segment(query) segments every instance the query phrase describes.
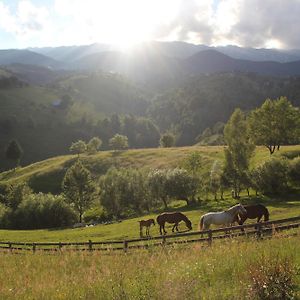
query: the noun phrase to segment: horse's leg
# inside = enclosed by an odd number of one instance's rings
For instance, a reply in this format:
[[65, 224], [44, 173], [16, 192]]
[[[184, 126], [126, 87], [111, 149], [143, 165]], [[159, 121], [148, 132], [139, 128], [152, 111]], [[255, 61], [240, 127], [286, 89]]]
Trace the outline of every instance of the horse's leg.
[[163, 225], [159, 224], [160, 225], [159, 232], [160, 230], [160, 235], [162, 235], [162, 226]]
[[163, 224], [163, 229], [165, 235], [167, 233], [165, 229], [165, 221]]
[[263, 215], [262, 214], [258, 216], [257, 223], [259, 223]]
[[174, 232], [174, 230], [176, 227], [176, 222], [172, 228], [172, 232]]

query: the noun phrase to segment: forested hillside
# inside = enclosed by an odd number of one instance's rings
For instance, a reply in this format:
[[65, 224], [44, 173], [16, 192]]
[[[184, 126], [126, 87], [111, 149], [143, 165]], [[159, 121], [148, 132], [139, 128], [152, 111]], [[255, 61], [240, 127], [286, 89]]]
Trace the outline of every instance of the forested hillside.
[[161, 130], [173, 129], [178, 135], [177, 145], [187, 145], [194, 144], [197, 136], [201, 134], [208, 127], [212, 127], [218, 122], [226, 122], [234, 110], [237, 106], [243, 110], [248, 111], [259, 106], [268, 98], [274, 99], [281, 96], [287, 96], [292, 103], [297, 106], [300, 104], [300, 78], [278, 78], [274, 77], [260, 76], [250, 73], [222, 73], [224, 74], [207, 75], [190, 78], [182, 87], [171, 90], [157, 96], [150, 107], [148, 112], [150, 117], [156, 122]]

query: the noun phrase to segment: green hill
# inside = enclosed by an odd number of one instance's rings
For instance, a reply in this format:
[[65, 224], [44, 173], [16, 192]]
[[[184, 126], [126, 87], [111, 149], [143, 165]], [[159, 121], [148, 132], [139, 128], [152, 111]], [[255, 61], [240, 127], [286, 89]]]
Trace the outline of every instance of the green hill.
[[[183, 162], [187, 155], [195, 151], [199, 151], [202, 154], [203, 162], [201, 169], [203, 174], [209, 171], [212, 165], [216, 160], [223, 161], [223, 146], [195, 146], [191, 147], [162, 148], [144, 149], [135, 149], [117, 153], [110, 151], [101, 151], [94, 155], [82, 155], [81, 159], [83, 163], [92, 173], [95, 179], [104, 174], [111, 166], [127, 168], [143, 168], [147, 169], [162, 168], [173, 168], [182, 166]], [[0, 184], [20, 182], [21, 181], [27, 181], [32, 188], [36, 191], [58, 193], [61, 191], [61, 181], [66, 171], [77, 159], [76, 155], [57, 156], [28, 166], [4, 172], [0, 174]], [[252, 164], [256, 165], [270, 158], [267, 148], [261, 147], [257, 147], [255, 155], [252, 160]], [[285, 146], [273, 155], [281, 155], [285, 153], [292, 153], [299, 154], [300, 146]]]

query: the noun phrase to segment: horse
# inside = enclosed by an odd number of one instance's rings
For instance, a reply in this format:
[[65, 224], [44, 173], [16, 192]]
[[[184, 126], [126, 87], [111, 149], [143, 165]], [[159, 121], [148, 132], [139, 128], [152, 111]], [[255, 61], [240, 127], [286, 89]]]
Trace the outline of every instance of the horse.
[[[253, 219], [257, 218], [257, 222], [258, 224], [263, 216], [264, 216], [264, 222], [269, 221], [269, 212], [267, 208], [264, 205], [260, 204], [256, 204], [252, 205], [248, 205], [244, 206], [246, 213], [242, 214], [238, 214], [235, 219], [235, 220], [239, 225], [243, 225], [247, 218], [252, 219]], [[241, 230], [244, 231], [243, 227]]]
[[141, 238], [143, 236], [143, 232], [142, 231], [143, 227], [146, 227], [146, 236], [150, 236], [150, 228], [152, 224], [155, 225], [155, 223], [154, 219], [147, 219], [149, 220], [144, 220], [138, 221], [140, 226], [140, 234]]
[[188, 229], [191, 230], [192, 228], [192, 224], [191, 222], [183, 213], [179, 212], [165, 212], [157, 216], [157, 222], [160, 226], [159, 230], [161, 235], [162, 235], [162, 229], [165, 235], [166, 234], [165, 225], [166, 222], [169, 223], [173, 224], [174, 222], [174, 225], [172, 229], [172, 232], [174, 232], [175, 228], [178, 233], [178, 226], [179, 222], [184, 221]]
[[210, 212], [203, 215], [200, 219], [199, 226], [199, 230], [208, 230], [211, 224], [220, 225], [226, 225], [226, 227], [228, 227], [232, 224], [233, 224], [236, 219], [236, 218], [239, 213], [241, 214], [246, 213], [246, 211], [242, 204], [237, 204], [232, 207], [226, 210], [227, 211], [217, 212]]

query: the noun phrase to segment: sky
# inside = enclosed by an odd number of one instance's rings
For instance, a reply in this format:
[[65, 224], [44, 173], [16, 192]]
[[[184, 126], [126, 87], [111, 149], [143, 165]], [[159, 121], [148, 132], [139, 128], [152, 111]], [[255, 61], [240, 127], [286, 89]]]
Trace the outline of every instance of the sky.
[[294, 49], [300, 49], [300, 0], [0, 0], [0, 49], [36, 47], [78, 45], [97, 43], [111, 44], [126, 48], [130, 47], [140, 42], [156, 40], [165, 41], [183, 41], [197, 44], [214, 45], [235, 45], [244, 47]]

